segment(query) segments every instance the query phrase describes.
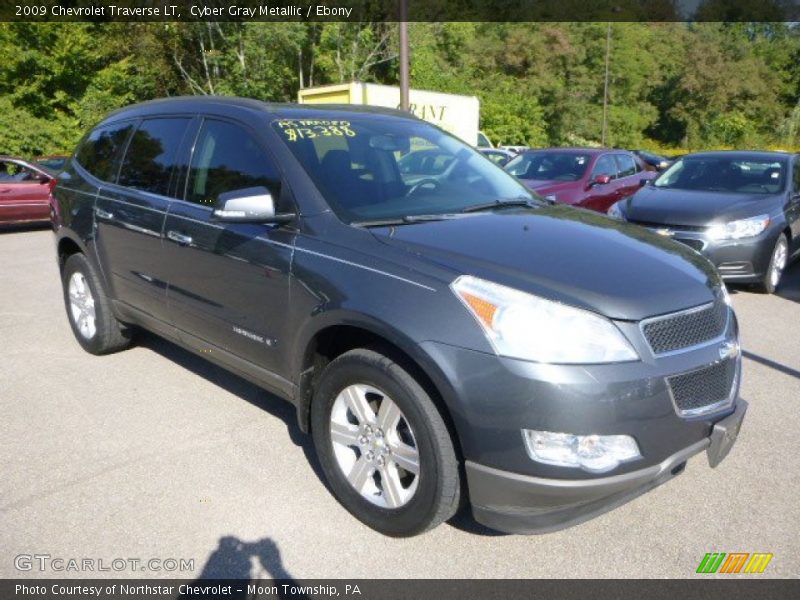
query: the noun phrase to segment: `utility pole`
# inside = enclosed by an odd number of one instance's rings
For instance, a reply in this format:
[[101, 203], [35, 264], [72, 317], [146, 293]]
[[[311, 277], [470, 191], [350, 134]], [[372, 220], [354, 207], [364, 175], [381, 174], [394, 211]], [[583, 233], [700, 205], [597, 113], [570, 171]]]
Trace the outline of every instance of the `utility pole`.
[[601, 141], [601, 145], [605, 147], [607, 138], [607, 121], [608, 99], [609, 75], [610, 44], [611, 38], [611, 22], [608, 22], [607, 29], [605, 64], [604, 92], [603, 101], [602, 128]]
[[408, 28], [408, 0], [399, 0], [399, 9], [400, 15], [399, 32], [400, 50], [399, 54], [400, 64], [400, 71], [399, 75], [400, 83], [400, 109], [404, 111], [409, 111], [410, 107], [409, 100], [409, 51]]

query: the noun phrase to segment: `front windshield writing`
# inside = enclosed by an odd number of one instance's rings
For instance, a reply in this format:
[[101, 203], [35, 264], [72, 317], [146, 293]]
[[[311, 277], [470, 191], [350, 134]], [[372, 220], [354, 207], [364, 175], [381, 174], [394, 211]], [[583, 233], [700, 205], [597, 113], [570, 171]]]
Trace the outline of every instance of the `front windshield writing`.
[[273, 127], [308, 173], [338, 216], [348, 222], [395, 219], [416, 215], [453, 213], [481, 203], [535, 197], [525, 187], [466, 144], [430, 125], [382, 115], [349, 115], [341, 119], [280, 119], [273, 122]]

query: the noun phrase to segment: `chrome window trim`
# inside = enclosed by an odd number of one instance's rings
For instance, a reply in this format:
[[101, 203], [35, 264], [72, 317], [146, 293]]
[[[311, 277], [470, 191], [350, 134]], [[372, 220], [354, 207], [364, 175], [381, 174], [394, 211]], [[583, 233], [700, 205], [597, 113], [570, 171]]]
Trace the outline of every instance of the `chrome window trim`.
[[[294, 246], [273, 240], [256, 237], [254, 240], [271, 245], [277, 246], [312, 255], [388, 277], [435, 293], [437, 289], [404, 277], [347, 260], [300, 247]], [[225, 229], [222, 225], [201, 220], [167, 211], [163, 211], [131, 203], [115, 198], [106, 197], [99, 194], [85, 192], [80, 190], [64, 187], [69, 190], [127, 205], [167, 215], [217, 229]], [[211, 211], [210, 207], [203, 206], [185, 201], [168, 198], [166, 200], [182, 202], [192, 207], [199, 207]]]

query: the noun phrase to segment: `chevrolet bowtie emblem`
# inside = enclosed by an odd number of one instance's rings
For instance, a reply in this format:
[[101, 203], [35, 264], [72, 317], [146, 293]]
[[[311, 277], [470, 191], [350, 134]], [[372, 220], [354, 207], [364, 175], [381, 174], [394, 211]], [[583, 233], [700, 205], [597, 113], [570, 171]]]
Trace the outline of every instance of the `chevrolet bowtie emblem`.
[[733, 358], [737, 356], [739, 352], [739, 348], [737, 344], [733, 342], [724, 342], [719, 348], [719, 353], [720, 359], [724, 359]]

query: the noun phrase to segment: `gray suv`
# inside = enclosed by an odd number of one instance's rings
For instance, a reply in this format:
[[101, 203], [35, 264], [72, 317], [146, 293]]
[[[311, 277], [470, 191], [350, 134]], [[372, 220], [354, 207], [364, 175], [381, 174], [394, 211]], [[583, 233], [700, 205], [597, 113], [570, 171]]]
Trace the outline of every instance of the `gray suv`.
[[[68, 319], [79, 344], [90, 353], [102, 354], [125, 349], [137, 328], [148, 329], [294, 403], [301, 429], [312, 434], [324, 475], [340, 503], [365, 524], [392, 537], [415, 535], [449, 519], [467, 502], [479, 523], [508, 532], [540, 532], [572, 525], [629, 500], [679, 474], [690, 457], [705, 451], [713, 467], [730, 451], [747, 406], [738, 396], [741, 366], [736, 319], [722, 281], [709, 262], [683, 245], [599, 214], [546, 203], [475, 150], [432, 125], [397, 111], [359, 107], [274, 105], [243, 99], [204, 97], [153, 101], [114, 112], [84, 137], [55, 186], [54, 228]], [[403, 156], [428, 149], [447, 156], [447, 167], [433, 176], [409, 178], [398, 166]]]

